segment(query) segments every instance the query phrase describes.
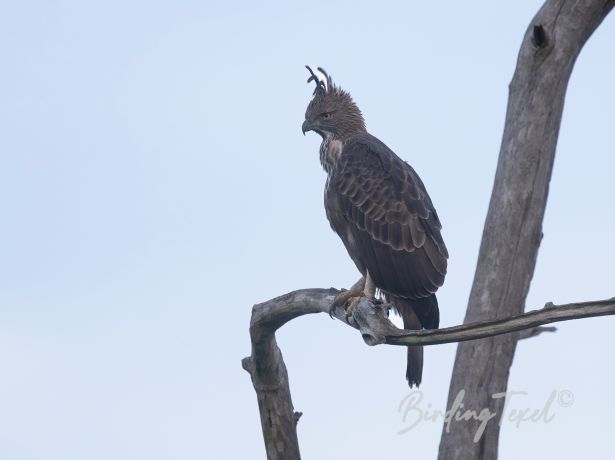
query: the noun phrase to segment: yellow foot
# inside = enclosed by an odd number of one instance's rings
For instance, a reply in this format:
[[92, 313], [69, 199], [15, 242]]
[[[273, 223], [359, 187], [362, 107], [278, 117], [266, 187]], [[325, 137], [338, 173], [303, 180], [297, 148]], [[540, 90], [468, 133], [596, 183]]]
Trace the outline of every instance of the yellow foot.
[[345, 309], [345, 314], [346, 320], [348, 323], [348, 317], [349, 319], [352, 315], [352, 314], [354, 307], [358, 304], [362, 297], [361, 296], [357, 296], [355, 297], [351, 297], [347, 303], [347, 305]]
[[335, 298], [329, 310], [329, 315], [333, 318], [334, 311], [339, 307], [344, 307], [346, 312], [346, 318], [352, 315], [352, 310], [362, 296], [364, 296], [365, 282], [365, 278], [363, 277], [355, 283], [349, 290], [342, 290]]
[[339, 307], [345, 307], [352, 298], [359, 296], [361, 296], [362, 292], [363, 291], [352, 288], [348, 290], [342, 290], [335, 298], [329, 310], [330, 317], [333, 317], [333, 312]]
[[[330, 310], [331, 317], [335, 309], [339, 306], [344, 307], [345, 313], [345, 318], [347, 322], [352, 315], [353, 310], [360, 301], [364, 296], [360, 295], [355, 295], [351, 294], [347, 295], [339, 299], [340, 303], [338, 304], [334, 301], [333, 305]], [[350, 291], [345, 291], [340, 294], [345, 294]]]

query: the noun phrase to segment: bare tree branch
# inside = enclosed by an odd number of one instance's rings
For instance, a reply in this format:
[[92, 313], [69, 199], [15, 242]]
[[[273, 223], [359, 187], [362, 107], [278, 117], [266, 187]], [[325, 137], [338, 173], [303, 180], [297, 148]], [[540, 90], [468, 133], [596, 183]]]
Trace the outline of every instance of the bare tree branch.
[[[275, 341], [275, 331], [287, 322], [302, 315], [323, 312], [327, 314], [335, 296], [340, 291], [331, 289], [307, 289], [295, 291], [254, 306], [250, 326], [252, 355], [242, 361], [243, 367], [250, 373], [257, 396], [268, 459], [300, 459], [296, 429], [296, 425], [301, 413], [295, 412], [292, 404], [287, 373], [281, 353]], [[523, 330], [529, 331], [528, 336], [534, 335], [547, 328], [539, 329], [543, 324], [574, 319], [615, 314], [615, 299], [591, 302], [575, 303], [559, 306], [548, 304], [542, 309], [529, 312], [506, 319], [458, 326], [435, 330], [411, 331], [397, 328], [388, 318], [389, 305], [371, 303], [363, 298], [354, 309], [351, 318], [347, 318], [340, 307], [331, 313], [334, 317], [344, 323], [359, 330], [365, 342], [369, 345], [383, 344], [402, 345], [429, 345], [472, 340]]]
[[250, 328], [252, 347], [251, 356], [242, 360], [242, 367], [250, 373], [257, 396], [266, 451], [268, 460], [294, 460], [300, 458], [296, 426], [301, 413], [294, 411], [289, 387], [287, 371], [279, 348], [275, 339], [276, 330], [293, 318], [304, 314], [321, 312], [324, 305], [330, 305], [334, 295], [339, 291], [318, 289], [292, 292], [253, 307]]
[[[482, 238], [477, 267], [464, 323], [473, 323], [511, 317], [522, 312], [533, 274], [542, 234], [542, 225], [567, 85], [576, 59], [584, 44], [614, 6], [613, 0], [547, 0], [530, 23], [522, 42], [514, 76], [509, 88], [509, 99], [504, 131], [493, 190]], [[493, 394], [505, 392], [517, 341], [516, 335], [505, 335], [478, 342], [468, 342], [458, 346], [448, 399], [449, 408], [461, 390], [465, 390], [464, 404], [468, 407], [501, 415], [505, 400], [492, 398]], [[500, 424], [490, 424], [478, 443], [472, 441], [480, 422], [468, 421], [444, 426], [438, 456], [439, 460], [492, 460], [497, 458]]]

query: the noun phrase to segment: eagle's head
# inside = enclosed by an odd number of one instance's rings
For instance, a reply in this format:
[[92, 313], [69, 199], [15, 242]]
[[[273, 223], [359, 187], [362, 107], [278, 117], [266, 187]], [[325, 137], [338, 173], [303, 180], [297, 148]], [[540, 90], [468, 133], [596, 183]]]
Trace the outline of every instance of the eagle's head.
[[365, 123], [361, 112], [348, 92], [343, 90], [334, 84], [331, 78], [322, 68], [318, 67], [318, 71], [323, 75], [324, 79], [319, 79], [309, 66], [305, 66], [311, 74], [307, 82], [315, 81], [316, 86], [312, 99], [307, 108], [302, 129], [303, 133], [314, 130], [324, 138], [331, 138], [344, 141], [350, 137], [366, 132]]

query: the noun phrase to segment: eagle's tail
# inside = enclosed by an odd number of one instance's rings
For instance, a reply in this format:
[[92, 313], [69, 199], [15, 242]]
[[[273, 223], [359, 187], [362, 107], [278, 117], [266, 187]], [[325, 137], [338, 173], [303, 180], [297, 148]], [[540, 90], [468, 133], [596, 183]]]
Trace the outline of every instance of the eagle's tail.
[[[409, 300], [391, 296], [390, 301], [395, 305], [403, 320], [404, 325], [404, 329], [437, 329], [439, 326], [439, 312], [437, 300], [435, 294], [423, 299], [413, 300]], [[423, 346], [409, 346], [407, 349], [407, 363], [406, 378], [410, 387], [419, 386], [422, 378], [423, 358]]]

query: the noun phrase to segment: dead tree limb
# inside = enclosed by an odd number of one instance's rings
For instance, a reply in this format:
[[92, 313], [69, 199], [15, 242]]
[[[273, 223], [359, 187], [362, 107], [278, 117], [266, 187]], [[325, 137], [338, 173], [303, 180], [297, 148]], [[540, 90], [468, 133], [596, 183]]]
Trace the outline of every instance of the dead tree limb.
[[[287, 372], [281, 353], [275, 341], [275, 332], [287, 322], [302, 315], [323, 312], [328, 313], [334, 298], [339, 291], [332, 289], [307, 289], [295, 291], [254, 306], [250, 326], [252, 354], [241, 362], [243, 366], [250, 374], [257, 396], [263, 433], [268, 459], [279, 459], [292, 460], [300, 458], [296, 426], [300, 413], [295, 412], [292, 403]], [[452, 327], [436, 330], [409, 331], [397, 328], [388, 318], [389, 305], [372, 303], [363, 298], [353, 310], [352, 318], [347, 319], [343, 310], [339, 308], [332, 312], [333, 316], [346, 324], [359, 330], [365, 342], [369, 345], [383, 344], [402, 345], [429, 345], [472, 340], [519, 331], [530, 331], [529, 335], [536, 334], [536, 330], [544, 324], [593, 316], [615, 315], [615, 299], [601, 301], [578, 303], [556, 306], [548, 303], [543, 309], [530, 312], [506, 319]]]
[[[523, 39], [514, 76], [509, 88], [509, 99], [504, 131], [495, 180], [483, 233], [476, 271], [464, 323], [473, 323], [510, 317], [522, 313], [533, 274], [542, 233], [542, 225], [567, 85], [576, 59], [584, 44], [614, 6], [614, 0], [547, 0], [531, 22]], [[465, 407], [486, 409], [500, 415], [505, 401], [491, 398], [494, 393], [505, 392], [518, 336], [508, 334], [480, 341], [459, 344], [448, 397], [448, 407], [461, 390], [466, 390]], [[493, 460], [497, 457], [500, 424], [489, 425], [478, 443], [472, 442], [479, 421], [464, 421], [443, 429], [438, 458], [442, 460]]]
[[300, 459], [300, 454], [296, 429], [296, 424], [300, 415], [294, 411], [292, 403], [286, 367], [275, 339], [276, 330], [293, 318], [305, 314], [321, 312], [324, 305], [331, 305], [334, 295], [339, 291], [319, 289], [293, 292], [253, 307], [250, 328], [252, 348], [251, 356], [242, 360], [242, 367], [250, 373], [253, 385], [257, 395], [261, 424], [268, 460], [293, 460]]

